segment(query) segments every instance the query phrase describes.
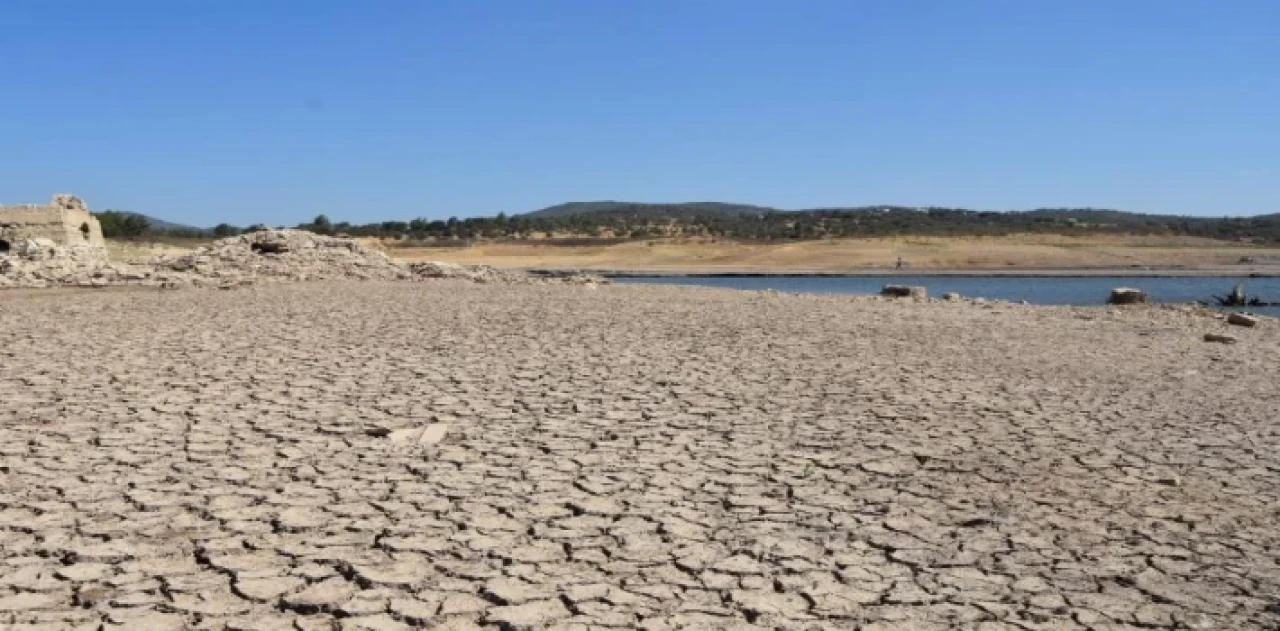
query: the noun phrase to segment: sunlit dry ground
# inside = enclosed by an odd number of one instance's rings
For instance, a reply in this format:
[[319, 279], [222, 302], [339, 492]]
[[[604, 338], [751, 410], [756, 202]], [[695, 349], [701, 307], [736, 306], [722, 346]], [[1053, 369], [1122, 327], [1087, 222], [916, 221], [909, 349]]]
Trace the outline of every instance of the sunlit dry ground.
[[[1280, 619], [1279, 383], [1280, 327], [1269, 319], [1248, 330], [1182, 311], [900, 302], [837, 296], [795, 296], [668, 287], [488, 286], [440, 283], [266, 286], [230, 291], [15, 292], [0, 296], [0, 628], [254, 629], [589, 628], [983, 629], [1272, 628]], [[449, 425], [443, 443], [418, 447], [420, 430], [430, 422]], [[1236, 335], [1236, 345], [1206, 344], [1206, 331]]]
[[1193, 268], [1229, 275], [1257, 272], [1280, 273], [1280, 248], [1265, 248], [1196, 238], [1116, 237], [1097, 236], [1077, 238], [1054, 235], [1021, 235], [997, 238], [943, 238], [851, 239], [769, 244], [749, 244], [720, 240], [672, 240], [638, 241], [606, 246], [539, 246], [535, 240], [527, 243], [489, 243], [467, 248], [390, 248], [388, 252], [399, 258], [526, 268], [559, 268], [675, 272], [837, 272], [893, 269], [901, 257], [911, 270], [960, 270], [1009, 272], [1047, 270], [1122, 270], [1138, 267], [1152, 267], [1170, 270]]

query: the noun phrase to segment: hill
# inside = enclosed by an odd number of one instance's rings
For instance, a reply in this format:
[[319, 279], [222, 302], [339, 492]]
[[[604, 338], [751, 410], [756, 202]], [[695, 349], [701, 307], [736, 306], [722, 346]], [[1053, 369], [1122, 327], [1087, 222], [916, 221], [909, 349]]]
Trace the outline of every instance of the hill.
[[[791, 240], [901, 236], [995, 236], [1019, 233], [1180, 235], [1221, 239], [1280, 242], [1280, 214], [1242, 218], [1159, 215], [1090, 208], [1043, 208], [1027, 211], [982, 211], [959, 208], [887, 206], [839, 207], [782, 211], [769, 207], [711, 202], [664, 204], [606, 201], [562, 204], [515, 217], [497, 226], [502, 236], [522, 232], [552, 232], [558, 234], [644, 238], [667, 236], [708, 236], [750, 240]], [[475, 219], [468, 238], [495, 234], [482, 219]]]
[[168, 221], [140, 213], [129, 211], [117, 211], [126, 215], [139, 217], [147, 221], [152, 231], [163, 232], [211, 232], [211, 229], [192, 226]]
[[212, 235], [212, 230], [194, 227], [167, 221], [132, 211], [116, 210], [111, 209], [93, 213], [101, 224], [104, 236], [109, 239], [118, 238], [137, 238], [145, 235], [200, 238]]
[[[1021, 234], [1182, 236], [1259, 243], [1280, 243], [1280, 213], [1242, 218], [1158, 215], [1092, 208], [1043, 208], [1026, 211], [982, 211], [959, 208], [890, 206], [886, 205], [788, 210], [745, 204], [716, 202], [646, 203], [615, 201], [569, 202], [522, 214], [442, 220], [381, 221], [365, 224], [334, 222], [323, 216], [295, 227], [325, 234], [388, 238], [413, 242], [470, 242], [478, 240], [530, 240], [545, 244], [700, 237], [722, 238], [746, 242], [895, 237], [991, 237]], [[222, 225], [215, 230], [189, 227], [147, 217], [153, 223], [147, 232], [172, 236], [229, 236], [243, 229]]]
[[[532, 219], [566, 217], [578, 215], [624, 215], [637, 218], [654, 219], [678, 219], [701, 215], [717, 215], [731, 217], [747, 215], [758, 216], [774, 213], [784, 213], [791, 216], [810, 215], [841, 215], [852, 213], [960, 212], [986, 217], [1004, 217], [1014, 221], [1018, 216], [1064, 221], [1073, 220], [1077, 222], [1098, 225], [1135, 225], [1184, 221], [1207, 223], [1234, 220], [1226, 217], [1198, 217], [1162, 214], [1149, 214], [1110, 209], [1080, 208], [1041, 208], [1024, 211], [978, 211], [960, 208], [938, 207], [912, 207], [893, 205], [879, 205], [848, 207], [829, 207], [792, 210], [745, 204], [717, 202], [657, 203], [612, 201], [592, 201], [563, 203], [516, 216]], [[1272, 221], [1280, 219], [1280, 213], [1237, 218], [1236, 220]]]
[[595, 201], [591, 202], [572, 202], [555, 205], [519, 216], [531, 219], [543, 219], [593, 214], [600, 215], [624, 215], [635, 218], [666, 219], [677, 219], [703, 215], [737, 216], [744, 215], [762, 215], [767, 213], [784, 212], [777, 209], [752, 205], [716, 202], [693, 202], [669, 204], [609, 201]]

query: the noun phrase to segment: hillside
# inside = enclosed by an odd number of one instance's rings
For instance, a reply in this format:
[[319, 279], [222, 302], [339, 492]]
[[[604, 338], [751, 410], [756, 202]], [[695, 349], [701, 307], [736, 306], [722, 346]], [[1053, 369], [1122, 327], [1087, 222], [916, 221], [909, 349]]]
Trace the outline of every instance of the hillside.
[[884, 206], [820, 208], [784, 211], [766, 207], [708, 202], [684, 204], [651, 204], [613, 201], [562, 204], [493, 224], [484, 219], [469, 219], [452, 226], [449, 234], [462, 234], [463, 238], [524, 235], [542, 232], [592, 237], [604, 236], [638, 238], [707, 236], [744, 240], [800, 240], [834, 238], [871, 238], [897, 236], [994, 236], [1031, 233], [1072, 235], [1105, 234], [1163, 235], [1280, 243], [1280, 214], [1241, 218], [1205, 217], [1142, 214], [1108, 209], [1080, 208], [1044, 208], [1027, 211], [982, 211], [959, 208]]
[[1099, 225], [1130, 225], [1167, 224], [1185, 221], [1205, 223], [1239, 220], [1280, 221], [1280, 213], [1237, 218], [1184, 216], [1164, 214], [1149, 214], [1110, 209], [1080, 208], [1041, 208], [1024, 211], [984, 211], [946, 207], [912, 207], [892, 205], [878, 205], [847, 207], [829, 207], [789, 210], [746, 204], [714, 202], [658, 203], [610, 201], [563, 203], [516, 216], [526, 218], [559, 218], [580, 215], [622, 215], [652, 219], [679, 219], [695, 216], [714, 215], [730, 217], [784, 214], [790, 217], [806, 216], [841, 216], [853, 213], [924, 213], [928, 214], [951, 213], [962, 213], [990, 219], [1001, 218], [1015, 222], [1021, 217], [1067, 221]]
[[207, 232], [209, 229], [192, 226], [168, 221], [140, 213], [129, 211], [116, 211], [125, 215], [139, 217], [147, 221], [151, 230], [163, 232], [177, 231], [188, 232]]
[[101, 223], [104, 236], [108, 238], [136, 238], [145, 235], [199, 237], [212, 235], [212, 230], [194, 227], [164, 220], [132, 211], [109, 209], [93, 213]]
[[774, 212], [783, 212], [772, 208], [742, 204], [715, 202], [695, 202], [666, 204], [610, 201], [595, 201], [591, 202], [571, 202], [556, 205], [521, 215], [520, 217], [532, 219], [544, 219], [593, 214], [598, 215], [610, 214], [659, 219], [678, 219], [701, 215], [718, 215], [725, 216], [758, 215]]
[[[960, 208], [876, 206], [784, 210], [746, 204], [711, 202], [673, 203], [645, 203], [614, 201], [564, 203], [519, 215], [440, 220], [380, 221], [364, 224], [333, 222], [324, 216], [296, 227], [324, 234], [345, 234], [358, 237], [396, 238], [417, 242], [495, 240], [533, 240], [548, 244], [554, 241], [686, 238], [720, 238], [750, 242], [762, 242], [901, 237], [988, 237], [1026, 234], [1057, 235], [1077, 237], [1095, 235], [1180, 236], [1252, 243], [1280, 244], [1280, 213], [1241, 218], [1159, 215], [1090, 208], [1043, 208], [1026, 211], [979, 211]], [[190, 227], [149, 217], [149, 233], [174, 236], [209, 236], [215, 230]], [[124, 218], [140, 215], [123, 211], [107, 211], [98, 215], [104, 222], [104, 231], [110, 232], [106, 214]], [[235, 234], [243, 229], [220, 224], [216, 232], [220, 237]]]

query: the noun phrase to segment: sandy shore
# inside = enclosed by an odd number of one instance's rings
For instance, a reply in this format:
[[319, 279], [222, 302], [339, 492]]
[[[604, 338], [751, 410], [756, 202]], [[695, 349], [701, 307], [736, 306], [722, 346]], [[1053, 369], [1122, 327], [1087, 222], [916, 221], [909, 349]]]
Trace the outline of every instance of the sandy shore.
[[[789, 274], [876, 275], [883, 274], [1050, 275], [1217, 276], [1280, 275], [1280, 248], [1182, 237], [1015, 235], [1006, 237], [972, 238], [915, 237], [872, 239], [846, 239], [769, 243], [746, 243], [720, 240], [634, 241], [610, 245], [558, 246], [539, 245], [537, 241], [481, 243], [462, 248], [387, 248], [388, 254], [407, 260], [431, 260], [527, 269], [578, 269], [609, 273], [650, 274]], [[908, 266], [902, 270], [895, 269], [899, 258]]]
[[[1271, 628], [1280, 623], [1280, 449], [1277, 321], [1246, 330], [1186, 311], [897, 302], [846, 296], [797, 296], [658, 286], [493, 286], [441, 282], [266, 286], [227, 291], [34, 292], [5, 294], [0, 313], [0, 627], [33, 628], [221, 629], [588, 628], [984, 629]], [[443, 443], [419, 446], [417, 436], [431, 422], [449, 425]], [[1206, 344], [1205, 332], [1234, 334], [1239, 345]]]

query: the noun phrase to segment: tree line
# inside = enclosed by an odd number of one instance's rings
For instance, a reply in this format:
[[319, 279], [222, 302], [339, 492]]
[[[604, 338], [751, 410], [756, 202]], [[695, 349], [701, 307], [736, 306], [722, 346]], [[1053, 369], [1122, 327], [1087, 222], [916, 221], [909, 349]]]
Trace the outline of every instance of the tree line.
[[1089, 209], [1045, 209], [1023, 212], [991, 212], [944, 208], [877, 207], [865, 209], [823, 209], [790, 212], [776, 211], [741, 213], [717, 212], [670, 213], [657, 210], [612, 212], [608, 211], [545, 216], [527, 215], [438, 220], [389, 221], [365, 224], [335, 223], [323, 215], [296, 228], [327, 234], [437, 241], [489, 239], [578, 238], [618, 238], [637, 239], [709, 237], [749, 241], [766, 241], [909, 236], [998, 236], [1029, 233], [1078, 235], [1113, 234], [1186, 236], [1280, 243], [1280, 214], [1248, 218], [1205, 218], [1148, 215]]
[[[483, 217], [386, 221], [361, 224], [333, 221], [324, 214], [294, 227], [322, 234], [387, 238], [426, 242], [452, 242], [494, 239], [516, 240], [559, 238], [584, 239], [642, 239], [708, 237], [750, 241], [771, 241], [908, 236], [998, 236], [1027, 233], [1165, 235], [1280, 243], [1280, 214], [1243, 218], [1216, 218], [1149, 215], [1097, 209], [1043, 209], [1019, 212], [996, 212], [949, 208], [913, 208], [889, 206], [782, 211], [725, 205], [674, 204], [626, 204], [619, 208], [572, 212]], [[226, 237], [266, 227], [262, 225], [240, 227], [223, 223], [211, 229], [159, 229], [148, 227], [145, 217], [114, 211], [98, 213], [106, 237], [172, 236], [177, 237]]]

